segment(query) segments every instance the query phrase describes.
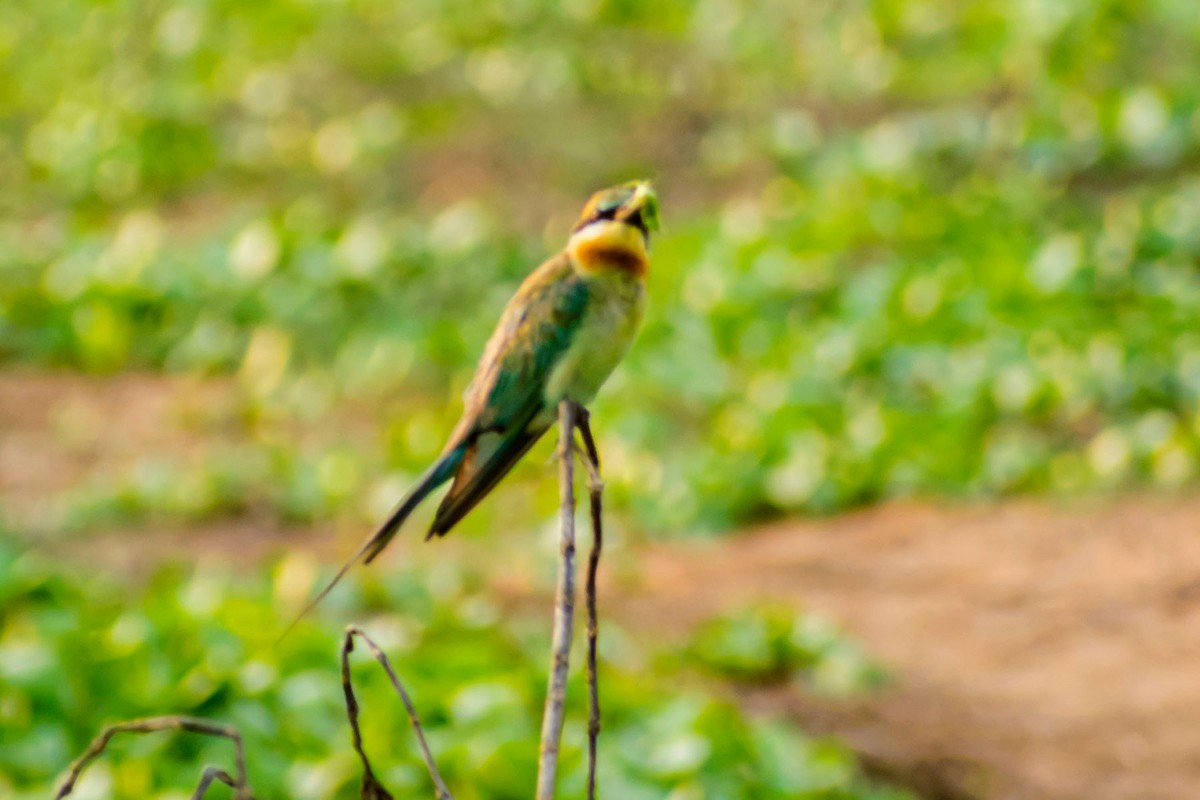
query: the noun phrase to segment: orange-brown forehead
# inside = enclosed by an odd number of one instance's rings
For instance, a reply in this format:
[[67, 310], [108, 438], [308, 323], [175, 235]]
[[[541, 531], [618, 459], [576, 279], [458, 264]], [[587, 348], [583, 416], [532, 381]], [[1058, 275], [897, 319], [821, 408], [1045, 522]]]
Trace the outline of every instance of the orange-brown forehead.
[[580, 215], [581, 219], [590, 218], [596, 214], [601, 201], [601, 193], [599, 192], [592, 195], [584, 206]]
[[623, 188], [617, 189], [610, 188], [594, 193], [585, 205], [580, 215], [580, 221], [595, 218], [601, 211], [617, 207], [628, 200], [632, 192]]

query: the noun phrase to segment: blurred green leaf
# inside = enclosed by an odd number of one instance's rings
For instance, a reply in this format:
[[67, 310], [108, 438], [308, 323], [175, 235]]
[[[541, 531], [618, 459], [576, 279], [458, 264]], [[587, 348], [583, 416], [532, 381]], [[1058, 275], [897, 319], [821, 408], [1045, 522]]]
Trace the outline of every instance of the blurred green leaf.
[[[46, 795], [56, 777], [105, 724], [122, 719], [179, 712], [228, 722], [242, 730], [254, 789], [260, 796], [330, 798], [357, 791], [359, 777], [345, 721], [337, 660], [338, 626], [308, 620], [275, 646], [269, 643], [284, 626], [267, 580], [207, 572], [158, 574], [143, 591], [97, 579], [57, 575], [44, 561], [0, 545], [0, 568], [8, 594], [0, 605], [0, 784], [16, 797]], [[427, 577], [401, 571], [380, 584], [397, 588], [396, 615], [375, 616], [367, 628], [380, 639], [418, 707], [432, 747], [457, 797], [526, 797], [535, 781], [547, 641], [543, 634], [524, 648], [512, 637], [511, 619], [463, 620], [462, 608], [470, 602], [471, 581], [458, 581], [455, 591], [430, 592]], [[608, 664], [604, 671], [605, 723], [600, 778], [610, 792], [629, 786], [630, 796], [662, 796], [676, 790], [726, 797], [793, 797], [801, 784], [850, 799], [874, 797], [849, 756], [813, 745], [783, 723], [748, 720], [732, 707], [679, 688], [666, 674], [626, 671]], [[163, 734], [117, 741], [95, 771], [112, 778], [111, 797], [174, 796], [193, 780], [202, 763], [231, 764], [228, 745], [192, 736]], [[366, 745], [390, 791], [420, 794], [429, 790], [404, 712], [382, 671], [369, 659], [356, 658], [353, 665]], [[567, 737], [560, 767], [564, 790], [581, 790], [585, 766], [579, 742]], [[582, 702], [568, 707], [569, 727], [582, 731], [586, 712]], [[405, 613], [417, 615], [427, 625], [407, 626]], [[580, 698], [584, 687], [576, 676], [570, 692]]]

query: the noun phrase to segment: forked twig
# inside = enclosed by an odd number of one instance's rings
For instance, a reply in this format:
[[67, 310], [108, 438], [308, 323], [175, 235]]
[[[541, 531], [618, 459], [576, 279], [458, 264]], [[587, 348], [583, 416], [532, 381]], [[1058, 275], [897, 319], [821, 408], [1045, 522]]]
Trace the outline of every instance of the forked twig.
[[418, 742], [425, 763], [435, 787], [437, 800], [454, 800], [452, 795], [442, 779], [428, 745], [415, 708], [408, 694], [402, 686], [387, 657], [366, 633], [356, 626], [351, 625], [346, 628], [341, 657], [342, 681], [348, 717], [352, 731], [353, 745], [363, 764], [364, 770], [362, 793], [363, 800], [391, 800], [391, 796], [375, 777], [362, 745], [362, 738], [358, 722], [359, 707], [352, 687], [348, 657], [353, 650], [353, 637], [360, 637], [366, 644], [372, 655], [382, 666], [405, 707]]
[[564, 400], [559, 405], [560, 523], [561, 527], [559, 571], [555, 599], [551, 666], [539, 750], [539, 766], [535, 796], [536, 800], [552, 800], [555, 791], [559, 751], [564, 717], [566, 688], [572, 632], [575, 595], [575, 539], [574, 522], [575, 502], [573, 485], [574, 439], [578, 406], [573, 401]]
[[597, 573], [603, 546], [602, 515], [602, 497], [604, 486], [601, 476], [599, 455], [590, 426], [590, 416], [585, 410], [577, 423], [585, 447], [584, 462], [588, 472], [588, 479], [592, 541], [589, 555], [586, 590], [588, 651], [587, 656], [587, 677], [589, 700], [587, 800], [594, 800], [596, 787], [596, 768], [598, 739], [601, 727], [597, 663], [598, 627], [597, 598]]
[[240, 734], [234, 727], [186, 716], [173, 715], [127, 721], [107, 727], [95, 738], [84, 753], [71, 764], [67, 777], [55, 795], [55, 800], [61, 800], [71, 794], [85, 769], [102, 754], [113, 737], [120, 733], [149, 733], [167, 730], [176, 730], [226, 738], [232, 740], [235, 750], [236, 778], [231, 777], [225, 770], [207, 766], [193, 795], [193, 800], [201, 800], [214, 780], [234, 788], [234, 800], [254, 800], [247, 784], [244, 751]]
[[203, 771], [200, 782], [197, 787], [193, 795], [192, 800], [201, 800], [214, 780], [218, 781], [230, 787], [235, 787], [235, 781], [225, 770], [212, 766], [208, 766]]

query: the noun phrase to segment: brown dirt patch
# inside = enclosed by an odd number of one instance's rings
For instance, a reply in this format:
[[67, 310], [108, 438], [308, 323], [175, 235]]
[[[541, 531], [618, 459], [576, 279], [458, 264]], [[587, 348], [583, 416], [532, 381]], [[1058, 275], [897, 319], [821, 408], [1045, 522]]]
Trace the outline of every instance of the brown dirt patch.
[[678, 634], [720, 609], [758, 599], [785, 600], [839, 621], [895, 673], [894, 685], [873, 696], [849, 701], [807, 696], [791, 690], [746, 689], [740, 696], [752, 708], [787, 711], [812, 731], [836, 734], [862, 753], [880, 772], [904, 779], [930, 797], [1146, 799], [1192, 797], [1200, 771], [1200, 499], [1137, 497], [1090, 507], [1052, 507], [1032, 502], [953, 509], [899, 504], [823, 521], [783, 523], [708, 546], [658, 546], [642, 556], [641, 586], [619, 596], [621, 619]]
[[64, 489], [127, 471], [131, 464], [149, 454], [170, 453], [183, 460], [196, 454], [205, 437], [213, 435], [212, 420], [227, 411], [231, 396], [222, 382], [150, 375], [126, 374], [101, 379], [69, 374], [17, 371], [0, 373], [0, 495], [6, 511], [15, 519], [40, 518], [41, 507]]

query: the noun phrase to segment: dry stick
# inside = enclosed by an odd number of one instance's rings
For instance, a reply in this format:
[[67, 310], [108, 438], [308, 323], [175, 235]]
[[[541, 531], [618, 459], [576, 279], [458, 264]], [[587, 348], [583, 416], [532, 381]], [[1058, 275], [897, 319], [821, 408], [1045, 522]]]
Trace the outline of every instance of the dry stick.
[[598, 736], [601, 728], [597, 664], [598, 626], [597, 601], [597, 573], [603, 545], [602, 516], [602, 497], [604, 485], [601, 477], [599, 455], [590, 426], [590, 415], [584, 410], [577, 424], [585, 446], [585, 463], [588, 473], [592, 542], [589, 556], [586, 591], [588, 651], [587, 676], [589, 699], [587, 799], [595, 799]]
[[363, 797], [391, 798], [375, 777], [363, 748], [361, 734], [358, 723], [359, 707], [352, 688], [349, 666], [349, 655], [353, 649], [353, 640], [356, 635], [365, 642], [372, 655], [382, 666], [405, 707], [439, 800], [454, 800], [441, 777], [424, 735], [415, 707], [383, 652], [366, 633], [356, 626], [351, 625], [346, 628], [341, 657], [342, 679], [348, 717], [352, 730], [353, 745], [364, 765]]
[[235, 786], [235, 781], [226, 771], [217, 767], [210, 766], [205, 768], [204, 772], [202, 773], [201, 780], [192, 796], [192, 800], [201, 800], [214, 780], [218, 781], [226, 785], [231, 787]]
[[167, 730], [177, 730], [227, 738], [234, 743], [237, 778], [232, 778], [223, 770], [211, 767], [206, 768], [192, 800], [200, 800], [213, 780], [217, 780], [233, 788], [235, 800], [253, 800], [247, 784], [244, 751], [240, 735], [235, 728], [192, 717], [174, 715], [128, 721], [107, 727], [96, 737], [85, 752], [71, 764], [68, 776], [55, 795], [55, 800], [60, 800], [71, 794], [77, 781], [89, 764], [103, 753], [111, 739], [118, 733], [149, 733]]
[[559, 404], [560, 522], [561, 526], [560, 563], [555, 603], [551, 666], [541, 734], [536, 800], [552, 800], [555, 790], [559, 749], [564, 718], [566, 687], [572, 631], [575, 594], [574, 579], [575, 534], [574, 529], [573, 453], [577, 406], [573, 401], [565, 400]]

